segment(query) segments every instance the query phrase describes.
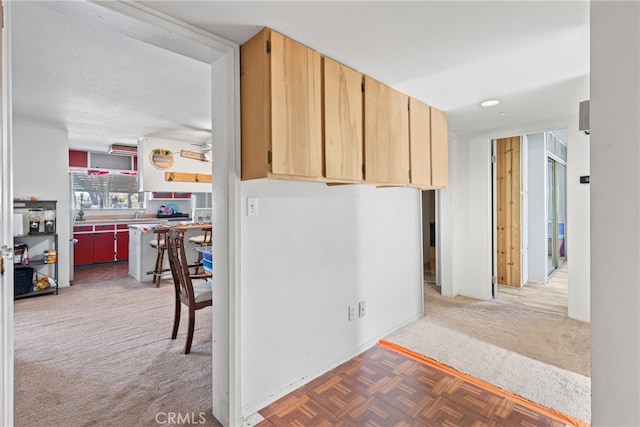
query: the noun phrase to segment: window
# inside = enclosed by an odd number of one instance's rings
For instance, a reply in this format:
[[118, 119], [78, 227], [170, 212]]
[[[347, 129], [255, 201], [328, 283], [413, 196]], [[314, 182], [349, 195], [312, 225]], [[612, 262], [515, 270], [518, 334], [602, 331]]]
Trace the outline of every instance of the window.
[[138, 179], [137, 172], [133, 171], [112, 171], [96, 169], [89, 169], [80, 171], [71, 171], [72, 179], [73, 195], [76, 205], [84, 210], [93, 209], [114, 209], [123, 208], [140, 209], [144, 208], [144, 193], [138, 191]]

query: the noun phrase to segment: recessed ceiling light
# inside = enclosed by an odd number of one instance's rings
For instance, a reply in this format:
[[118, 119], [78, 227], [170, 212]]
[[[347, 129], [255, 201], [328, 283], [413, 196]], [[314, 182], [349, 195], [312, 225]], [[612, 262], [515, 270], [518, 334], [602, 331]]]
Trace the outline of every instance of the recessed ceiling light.
[[487, 100], [481, 103], [480, 106], [485, 107], [489, 107], [497, 105], [501, 102], [500, 101], [496, 99], [489, 99], [491, 100]]

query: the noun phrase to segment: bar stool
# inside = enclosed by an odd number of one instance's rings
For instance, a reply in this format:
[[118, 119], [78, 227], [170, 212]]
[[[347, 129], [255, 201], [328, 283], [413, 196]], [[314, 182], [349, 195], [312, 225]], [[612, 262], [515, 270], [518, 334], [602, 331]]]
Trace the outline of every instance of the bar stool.
[[[211, 227], [206, 227], [201, 229], [205, 234], [193, 236], [188, 239], [192, 244], [203, 246], [211, 246], [212, 231]], [[198, 260], [195, 266], [195, 274], [198, 274], [199, 268], [202, 264], [202, 253], [198, 251]]]
[[157, 250], [157, 253], [155, 265], [153, 272], [153, 278], [152, 283], [156, 283], [156, 287], [160, 287], [159, 286], [163, 269], [164, 254], [167, 249], [167, 242], [166, 237], [169, 229], [157, 229], [153, 232], [157, 234], [157, 239], [151, 240], [149, 243], [149, 245]]

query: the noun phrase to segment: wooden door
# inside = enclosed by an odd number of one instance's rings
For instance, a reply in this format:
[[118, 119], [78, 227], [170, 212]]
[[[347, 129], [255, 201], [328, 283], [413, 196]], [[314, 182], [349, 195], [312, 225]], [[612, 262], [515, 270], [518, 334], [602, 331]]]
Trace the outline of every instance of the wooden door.
[[431, 144], [432, 186], [439, 188], [446, 188], [448, 184], [448, 133], [447, 118], [446, 114], [434, 108], [431, 108]]
[[429, 106], [413, 98], [409, 98], [409, 125], [410, 155], [410, 174], [411, 184], [425, 188], [430, 188], [432, 184], [431, 171], [431, 115]]
[[364, 111], [365, 181], [374, 183], [402, 185], [409, 184], [409, 151], [408, 96], [365, 75]]
[[271, 144], [272, 156], [271, 173], [279, 175], [322, 178], [322, 128], [321, 105], [321, 58], [320, 54], [271, 30], [270, 41], [271, 87]]
[[520, 136], [498, 139], [496, 145], [496, 184], [497, 206], [497, 267], [498, 271], [497, 278], [498, 284], [520, 287], [521, 283], [521, 178], [520, 163], [521, 141]]
[[323, 58], [324, 126], [325, 177], [343, 182], [358, 182], [362, 180], [363, 154], [363, 135], [362, 74], [327, 57]]

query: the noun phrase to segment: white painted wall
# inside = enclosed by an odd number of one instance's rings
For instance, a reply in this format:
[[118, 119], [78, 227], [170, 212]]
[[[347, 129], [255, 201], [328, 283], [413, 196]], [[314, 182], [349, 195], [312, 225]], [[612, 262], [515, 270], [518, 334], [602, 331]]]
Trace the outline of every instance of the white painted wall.
[[590, 209], [590, 184], [579, 184], [579, 176], [588, 176], [590, 172], [590, 137], [577, 130], [577, 124], [569, 129], [568, 135], [567, 158], [567, 216], [566, 243], [569, 266], [568, 271], [569, 292], [568, 299], [568, 315], [572, 318], [588, 322], [590, 321], [591, 281], [591, 239], [590, 224], [591, 220]]
[[70, 192], [68, 154], [68, 136], [66, 131], [55, 129], [14, 124], [13, 145], [14, 196], [24, 198], [35, 196], [43, 200], [57, 200], [57, 209], [56, 228], [59, 243], [58, 254], [59, 287], [69, 286], [70, 269], [69, 250], [71, 208], [70, 203]]
[[528, 255], [529, 261], [528, 280], [533, 282], [546, 283], [547, 253], [547, 226], [546, 222], [547, 214], [546, 210], [547, 160], [545, 140], [544, 133], [528, 134], [528, 166], [529, 180], [528, 191], [529, 195], [528, 214]]
[[[422, 273], [420, 195], [418, 190], [406, 188], [376, 188], [364, 185], [348, 186], [329, 186], [313, 183], [259, 180], [242, 182], [241, 243], [242, 328], [241, 341], [242, 406], [244, 416], [249, 415], [288, 392], [364, 350], [395, 329], [419, 317], [422, 313]], [[360, 300], [366, 300], [367, 312], [365, 317], [348, 322], [348, 305], [357, 305]], [[258, 216], [247, 216], [246, 197], [258, 197]]]
[[490, 138], [469, 136], [449, 137], [449, 184], [446, 190], [441, 191], [440, 199], [441, 265], [441, 293], [446, 296], [464, 295], [481, 299], [490, 299], [492, 290], [491, 277], [491, 212], [490, 179], [491, 175], [490, 162]]
[[520, 160], [521, 166], [520, 186], [521, 186], [520, 198], [521, 220], [521, 277], [520, 283], [522, 285], [528, 281], [529, 273], [529, 267], [528, 248], [529, 244], [528, 240], [529, 214], [528, 208], [529, 204], [529, 186], [528, 139], [526, 135], [521, 136], [521, 156]]
[[[610, 2], [592, 1], [591, 6], [591, 96], [590, 105], [591, 185], [591, 249], [592, 393], [592, 425], [597, 426], [640, 426], [640, 277], [640, 128], [640, 2]], [[577, 245], [571, 240], [572, 254]]]
[[[203, 161], [181, 156], [181, 150], [199, 153], [200, 148], [184, 141], [145, 136], [138, 140], [138, 159], [139, 187], [141, 191], [162, 191], [185, 192], [202, 192], [210, 189], [211, 184], [203, 182], [166, 181], [165, 172], [211, 174], [211, 153], [206, 154], [207, 161]], [[171, 152], [174, 162], [172, 166], [166, 169], [160, 169], [151, 162], [151, 155], [155, 149], [165, 149]]]

